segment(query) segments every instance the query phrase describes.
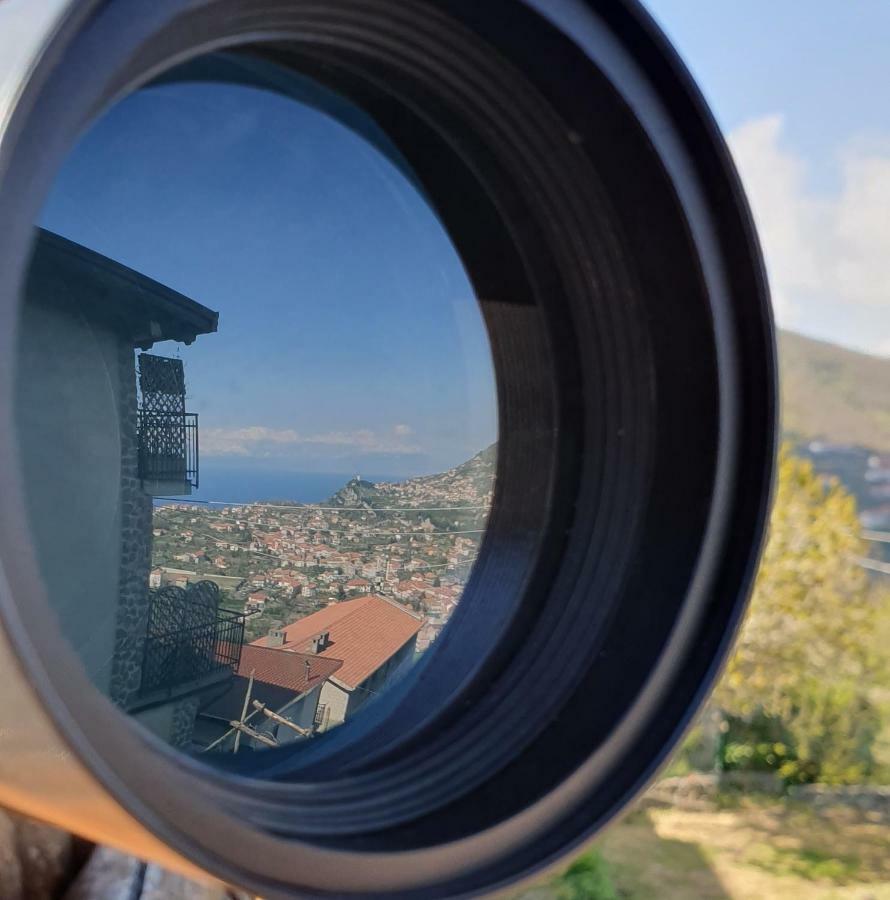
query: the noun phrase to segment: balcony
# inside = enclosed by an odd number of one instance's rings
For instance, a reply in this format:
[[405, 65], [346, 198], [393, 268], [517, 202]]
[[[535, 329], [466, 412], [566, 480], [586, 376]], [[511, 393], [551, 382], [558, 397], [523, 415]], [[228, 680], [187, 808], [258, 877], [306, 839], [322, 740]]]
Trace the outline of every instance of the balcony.
[[219, 591], [214, 583], [200, 582], [185, 589], [175, 586], [166, 586], [152, 593], [141, 671], [140, 706], [190, 693], [230, 677], [239, 665], [244, 635], [244, 615], [218, 609]]
[[145, 491], [153, 496], [178, 496], [187, 495], [198, 488], [198, 414], [179, 412], [149, 412], [141, 408], [138, 412], [138, 459], [139, 475]]

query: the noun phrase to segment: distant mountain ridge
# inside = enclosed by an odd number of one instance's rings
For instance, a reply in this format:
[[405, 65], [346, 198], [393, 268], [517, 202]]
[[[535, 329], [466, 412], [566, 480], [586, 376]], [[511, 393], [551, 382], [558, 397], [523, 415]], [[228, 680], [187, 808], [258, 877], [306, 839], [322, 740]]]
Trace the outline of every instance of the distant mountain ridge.
[[883, 452], [890, 452], [890, 359], [872, 356], [788, 331], [780, 331], [778, 337], [783, 434], [789, 439], [800, 442], [818, 440], [833, 444], [857, 445]]
[[489, 505], [494, 482], [497, 448], [495, 443], [476, 454], [468, 460], [442, 473], [411, 478], [401, 482], [383, 482], [373, 483], [357, 478], [352, 479], [329, 499], [325, 505], [336, 507], [366, 506], [371, 509], [389, 506], [397, 506], [409, 508], [438, 504], [450, 506], [474, 508]]
[[[797, 444], [819, 441], [834, 445], [857, 446], [884, 453], [890, 452], [890, 359], [875, 357], [781, 329], [778, 333], [781, 399], [782, 435]], [[415, 507], [434, 505], [477, 507], [491, 501], [498, 445], [494, 443], [460, 465], [441, 473], [407, 479], [401, 482], [371, 482], [355, 478], [335, 493], [324, 505], [346, 507], [366, 506], [371, 509], [390, 506]]]

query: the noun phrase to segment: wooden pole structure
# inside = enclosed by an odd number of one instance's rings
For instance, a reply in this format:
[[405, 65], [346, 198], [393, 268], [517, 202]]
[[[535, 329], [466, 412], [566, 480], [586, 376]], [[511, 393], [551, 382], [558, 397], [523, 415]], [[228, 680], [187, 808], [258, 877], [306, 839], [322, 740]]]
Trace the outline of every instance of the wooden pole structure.
[[[234, 732], [239, 730], [233, 726], [225, 733], [199, 752], [204, 753], [209, 751], [220, 745]], [[243, 720], [244, 725], [261, 712], [260, 708], [254, 708]], [[293, 703], [308, 695], [314, 688], [311, 688], [294, 698]]]
[[[232, 726], [230, 729], [206, 747], [200, 750], [201, 753], [207, 752], [213, 749], [222, 743], [235, 732], [238, 730]], [[245, 724], [258, 715], [260, 711], [255, 709], [243, 720]]]
[[232, 720], [229, 724], [238, 732], [236, 739], [242, 732], [263, 744], [270, 747], [275, 747], [279, 746], [278, 742], [269, 736], [261, 733], [240, 721]]
[[[249, 680], [245, 695], [241, 716], [239, 722], [240, 727], [237, 728], [233, 751], [234, 755], [239, 751], [240, 741], [242, 730], [246, 727], [244, 723], [248, 712], [255, 674], [255, 669], [252, 669], [249, 678]], [[234, 727], [235, 723], [230, 723]]]
[[311, 731], [295, 724], [286, 718], [275, 712], [266, 708], [266, 705], [257, 700], [253, 700], [253, 705], [258, 711], [262, 711], [263, 714], [274, 721], [291, 729], [304, 736], [309, 736]]

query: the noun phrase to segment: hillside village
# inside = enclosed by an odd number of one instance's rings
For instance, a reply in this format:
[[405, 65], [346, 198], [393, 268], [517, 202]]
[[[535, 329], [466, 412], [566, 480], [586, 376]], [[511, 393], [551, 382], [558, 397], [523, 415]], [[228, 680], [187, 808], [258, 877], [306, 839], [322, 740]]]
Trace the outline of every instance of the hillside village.
[[[235, 505], [210, 502], [167, 502], [154, 508], [150, 586], [162, 602], [163, 591], [184, 591], [186, 603], [210, 586], [218, 591], [216, 628], [243, 628], [221, 692], [204, 698], [194, 710], [194, 725], [187, 742], [197, 752], [254, 750], [321, 733], [345, 721], [404, 672], [435, 643], [457, 607], [478, 553], [492, 501], [497, 445], [493, 445], [466, 462], [443, 473], [397, 482], [370, 482], [357, 475], [323, 503], [305, 504], [289, 499]], [[785, 355], [783, 435], [797, 453], [810, 458], [818, 475], [839, 479], [857, 497], [860, 519], [866, 528], [887, 528], [890, 521], [890, 455], [868, 420], [883, 417], [884, 394], [875, 389], [859, 403], [849, 395], [850, 367], [867, 367], [873, 385], [887, 383], [890, 398], [890, 364], [794, 335], [780, 336], [796, 350]], [[800, 412], [796, 374], [820, 379], [826, 399], [815, 419]], [[870, 445], [842, 438], [862, 431], [879, 439]], [[835, 406], [846, 411], [839, 425], [830, 412]], [[880, 546], [872, 565], [884, 566]]]
[[448, 621], [459, 600], [478, 551], [492, 497], [495, 451], [492, 446], [458, 467], [441, 474], [402, 482], [373, 484], [355, 477], [324, 504], [306, 505], [286, 501], [238, 506], [222, 506], [181, 503], [156, 507], [154, 515], [152, 589], [169, 584], [184, 586], [201, 581], [214, 581], [221, 590], [222, 607], [246, 614], [245, 642], [266, 637], [271, 630], [344, 601], [371, 595], [390, 599], [419, 614], [423, 623], [417, 638], [417, 652], [427, 649]]

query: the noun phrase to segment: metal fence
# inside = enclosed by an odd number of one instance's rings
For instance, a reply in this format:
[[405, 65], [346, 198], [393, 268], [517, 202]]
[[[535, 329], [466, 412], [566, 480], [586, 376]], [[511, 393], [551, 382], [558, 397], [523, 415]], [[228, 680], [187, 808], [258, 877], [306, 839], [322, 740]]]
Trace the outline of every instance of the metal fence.
[[190, 484], [194, 489], [198, 489], [198, 415], [193, 413], [161, 413], [139, 410], [138, 420], [139, 476], [144, 480]]
[[143, 659], [141, 678], [141, 694], [146, 694], [176, 688], [226, 670], [234, 672], [239, 664], [244, 636], [244, 615], [216, 610], [211, 593], [218, 599], [218, 589], [210, 582], [200, 582], [187, 591], [175, 586], [167, 586], [153, 593]]

